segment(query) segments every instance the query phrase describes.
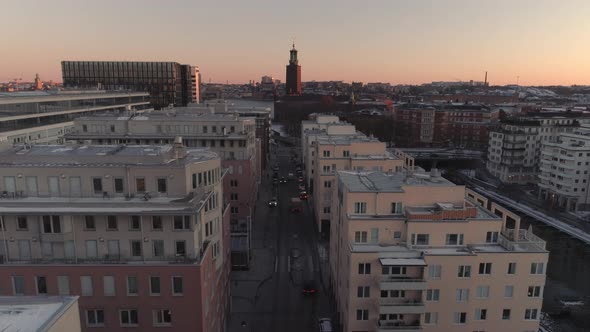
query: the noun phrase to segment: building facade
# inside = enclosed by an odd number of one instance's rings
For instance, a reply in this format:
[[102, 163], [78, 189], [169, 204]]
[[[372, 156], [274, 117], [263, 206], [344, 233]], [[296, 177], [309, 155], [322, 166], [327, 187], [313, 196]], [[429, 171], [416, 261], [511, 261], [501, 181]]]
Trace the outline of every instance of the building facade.
[[[177, 136], [182, 137], [183, 144], [188, 147], [208, 148], [220, 156], [223, 168], [228, 168], [228, 173], [223, 182], [225, 196], [222, 198], [229, 203], [232, 227], [248, 230], [255, 205], [260, 177], [260, 169], [257, 158], [255, 119], [241, 117], [236, 114], [218, 114], [206, 109], [188, 107], [171, 109], [164, 111], [147, 112], [137, 115], [119, 115], [107, 114], [76, 119], [74, 130], [65, 136], [66, 140], [80, 143], [89, 142], [93, 144], [111, 144], [146, 145], [171, 144]], [[248, 266], [249, 243], [243, 236], [236, 234], [236, 238], [232, 240], [233, 247], [233, 265]]]
[[112, 90], [123, 89], [146, 92], [150, 93], [152, 105], [157, 109], [171, 105], [180, 106], [185, 106], [191, 103], [200, 103], [200, 75], [198, 67], [189, 65], [184, 65], [174, 62], [138, 62], [116, 61], [112, 62], [106, 61], [62, 61], [62, 76], [64, 86], [69, 87], [107, 89]]
[[555, 113], [541, 113], [537, 112], [505, 119], [495, 128], [490, 131], [489, 138], [488, 154], [486, 164], [486, 169], [501, 181], [505, 183], [536, 183], [539, 172], [542, 144], [557, 142], [560, 134], [572, 132], [583, 120], [583, 114], [574, 112], [568, 113], [563, 112]]
[[150, 107], [148, 94], [144, 92], [124, 92], [88, 91], [47, 91], [0, 93], [0, 143], [5, 142], [8, 147], [13, 144], [54, 143], [63, 143], [62, 136], [72, 130], [74, 118], [106, 111], [123, 111], [128, 109], [143, 110]]
[[185, 331], [223, 331], [229, 308], [229, 210], [221, 198], [223, 194], [221, 161], [216, 154], [207, 150], [186, 149], [178, 139], [173, 146], [77, 145], [18, 146], [0, 155], [1, 184], [0, 216], [2, 227], [0, 278], [4, 284], [13, 286], [2, 288], [2, 295], [79, 295], [80, 319], [83, 331], [93, 331], [96, 326], [113, 331], [125, 331], [129, 328], [138, 328], [142, 331], [157, 331], [164, 327]]
[[590, 126], [585, 125], [569, 133], [560, 133], [556, 142], [545, 142], [541, 149], [539, 183], [539, 197], [545, 199], [552, 206], [569, 211], [590, 210], [590, 199], [589, 195], [590, 189], [590, 150]]
[[338, 317], [345, 331], [470, 331], [538, 331], [548, 255], [544, 242], [529, 230], [520, 229], [520, 220], [518, 216], [475, 193], [451, 183], [434, 172], [430, 174], [418, 173], [411, 175], [396, 173], [338, 171], [337, 176], [337, 199], [333, 199], [330, 247], [332, 285], [336, 298]]
[[475, 149], [485, 149], [488, 145], [488, 128], [498, 120], [499, 111], [477, 104], [466, 104], [451, 103], [447, 104], [416, 104], [400, 105], [396, 107], [394, 112], [395, 132], [394, 141], [398, 147], [443, 147], [452, 146]]
[[314, 143], [314, 165], [312, 193], [314, 212], [318, 231], [326, 235], [330, 234], [332, 200], [335, 195], [333, 188], [336, 188], [335, 175], [338, 170], [353, 171], [361, 171], [378, 170], [391, 173], [404, 171], [408, 168], [405, 163], [407, 159], [394, 154], [386, 150], [386, 144], [375, 139], [364, 136], [320, 136]]
[[286, 82], [285, 86], [286, 90], [286, 94], [292, 96], [297, 96], [301, 95], [302, 90], [301, 77], [301, 67], [298, 63], [297, 55], [298, 51], [295, 49], [295, 45], [295, 43], [290, 51], [290, 56], [289, 63], [286, 67]]

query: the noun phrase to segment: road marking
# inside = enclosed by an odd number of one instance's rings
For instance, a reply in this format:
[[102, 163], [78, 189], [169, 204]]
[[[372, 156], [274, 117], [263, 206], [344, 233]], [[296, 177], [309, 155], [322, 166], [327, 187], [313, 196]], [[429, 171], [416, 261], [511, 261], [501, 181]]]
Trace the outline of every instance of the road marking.
[[279, 257], [275, 256], [275, 261], [274, 268], [276, 274], [278, 271], [278, 258]]
[[291, 258], [292, 257], [288, 256], [288, 261], [287, 272], [290, 272], [291, 270]]

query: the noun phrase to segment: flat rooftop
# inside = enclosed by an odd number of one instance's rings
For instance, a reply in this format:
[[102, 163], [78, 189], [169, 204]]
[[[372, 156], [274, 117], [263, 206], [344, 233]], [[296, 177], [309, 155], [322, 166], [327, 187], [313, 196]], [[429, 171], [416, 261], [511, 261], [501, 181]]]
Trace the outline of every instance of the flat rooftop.
[[241, 117], [234, 113], [213, 113], [204, 109], [176, 108], [169, 108], [169, 109], [146, 111], [136, 115], [126, 114], [116, 114], [111, 112], [107, 112], [90, 116], [84, 116], [77, 118], [77, 120], [84, 121], [160, 121], [199, 121], [197, 122], [210, 121], [216, 122], [225, 121], [230, 121], [241, 122], [254, 121], [253, 119]]
[[45, 331], [49, 330], [60, 317], [73, 305], [77, 305], [77, 297], [53, 296], [0, 296], [0, 331], [13, 332]]
[[345, 134], [341, 135], [325, 135], [317, 137], [316, 142], [323, 145], [349, 145], [353, 143], [359, 143], [374, 142], [374, 143], [381, 142], [376, 138], [367, 136], [363, 134], [362, 135], [354, 134]]
[[104, 167], [126, 165], [130, 164], [135, 165], [163, 166], [172, 167], [192, 163], [218, 159], [218, 155], [210, 150], [194, 148], [184, 150], [185, 154], [181, 154], [177, 159], [172, 145], [79, 145], [74, 144], [70, 145], [47, 145], [17, 146], [0, 153], [0, 167], [37, 167], [44, 166], [49, 167], [53, 166], [72, 167], [99, 166]]
[[118, 91], [92, 90], [66, 91], [38, 91], [16, 92], [0, 92], [0, 105], [18, 104], [42, 102], [61, 101], [73, 100], [94, 99], [143, 96], [149, 96], [149, 93], [145, 92]]
[[365, 172], [339, 171], [338, 173], [340, 180], [347, 188], [351, 192], [403, 192], [403, 186], [455, 186], [455, 184], [442, 177], [438, 176], [433, 177], [428, 174], [422, 173], [417, 173], [410, 176], [403, 173], [395, 173], [389, 174], [381, 171]]

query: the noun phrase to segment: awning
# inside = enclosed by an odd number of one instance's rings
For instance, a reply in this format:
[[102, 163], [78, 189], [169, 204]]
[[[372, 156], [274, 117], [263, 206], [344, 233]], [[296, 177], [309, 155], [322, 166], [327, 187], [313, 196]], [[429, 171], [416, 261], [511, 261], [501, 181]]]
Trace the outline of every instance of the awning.
[[426, 264], [424, 260], [420, 258], [382, 258], [381, 257], [380, 262], [382, 266], [426, 266]]

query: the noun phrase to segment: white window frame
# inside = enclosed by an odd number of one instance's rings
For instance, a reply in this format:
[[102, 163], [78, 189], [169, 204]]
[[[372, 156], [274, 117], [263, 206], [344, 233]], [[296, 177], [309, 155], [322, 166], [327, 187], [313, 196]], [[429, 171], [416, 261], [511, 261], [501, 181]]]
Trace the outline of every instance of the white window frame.
[[[101, 327], [105, 326], [105, 319], [104, 310], [102, 309], [86, 309], [85, 312], [85, 316], [86, 326], [89, 327]], [[102, 311], [102, 322], [98, 322], [98, 311]], [[90, 312], [94, 312], [94, 316], [95, 322], [91, 322], [89, 314]]]
[[[152, 311], [153, 315], [153, 326], [157, 327], [164, 326], [172, 326], [172, 314], [171, 310], [167, 309], [156, 309]], [[165, 319], [165, 312], [168, 312], [168, 316], [170, 320], [170, 321], [166, 322]]]
[[[119, 310], [119, 318], [120, 326], [123, 327], [135, 327], [139, 325], [139, 317], [138, 310], [136, 309], [123, 309]], [[137, 322], [133, 323], [131, 321], [131, 316], [132, 318], [131, 312], [132, 312], [135, 311], [136, 319], [137, 317]], [[127, 314], [129, 321], [128, 323], [123, 322], [123, 312], [127, 312]]]

